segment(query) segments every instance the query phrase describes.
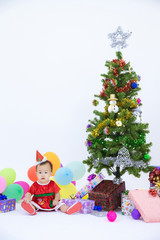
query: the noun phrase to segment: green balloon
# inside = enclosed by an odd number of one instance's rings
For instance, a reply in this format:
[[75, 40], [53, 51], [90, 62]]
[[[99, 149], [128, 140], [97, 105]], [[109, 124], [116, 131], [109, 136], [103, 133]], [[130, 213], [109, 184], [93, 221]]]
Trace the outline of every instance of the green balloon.
[[22, 198], [24, 191], [22, 187], [18, 184], [11, 184], [5, 189], [6, 190], [2, 193], [7, 196], [8, 199], [12, 199], [12, 198], [16, 199], [16, 202], [20, 200]]
[[11, 184], [15, 181], [16, 177], [16, 173], [14, 169], [10, 168], [6, 168], [1, 171], [0, 172], [0, 176], [3, 176], [5, 179], [7, 183], [7, 186]]
[[75, 162], [72, 162], [66, 165], [66, 168], [68, 168], [72, 171], [73, 175], [73, 181], [75, 181], [80, 179], [84, 176], [86, 169], [85, 171], [85, 167], [83, 163], [77, 161], [73, 161]]

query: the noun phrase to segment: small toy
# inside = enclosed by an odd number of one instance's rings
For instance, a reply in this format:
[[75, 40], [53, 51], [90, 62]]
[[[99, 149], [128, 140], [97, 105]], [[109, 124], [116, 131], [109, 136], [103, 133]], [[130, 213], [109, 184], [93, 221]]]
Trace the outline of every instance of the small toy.
[[110, 222], [114, 222], [116, 220], [117, 216], [117, 215], [114, 211], [110, 211], [107, 213], [107, 217]]
[[137, 209], [133, 209], [133, 211], [131, 213], [132, 218], [136, 220], [138, 220], [141, 216], [141, 215]]
[[93, 210], [102, 211], [102, 207], [100, 206], [94, 206]]

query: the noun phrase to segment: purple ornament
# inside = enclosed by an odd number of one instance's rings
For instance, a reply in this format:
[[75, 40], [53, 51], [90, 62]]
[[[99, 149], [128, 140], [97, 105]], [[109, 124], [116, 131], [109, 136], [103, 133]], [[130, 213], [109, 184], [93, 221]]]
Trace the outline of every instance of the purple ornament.
[[87, 179], [88, 181], [92, 181], [96, 176], [96, 174], [92, 174], [90, 175], [89, 175]]
[[92, 144], [90, 140], [87, 141], [87, 146], [90, 147], [92, 146]]
[[131, 213], [132, 218], [136, 220], [138, 220], [141, 216], [138, 210], [137, 209], [133, 209], [133, 211]]
[[139, 75], [137, 75], [138, 79], [139, 82], [141, 80], [141, 76]]

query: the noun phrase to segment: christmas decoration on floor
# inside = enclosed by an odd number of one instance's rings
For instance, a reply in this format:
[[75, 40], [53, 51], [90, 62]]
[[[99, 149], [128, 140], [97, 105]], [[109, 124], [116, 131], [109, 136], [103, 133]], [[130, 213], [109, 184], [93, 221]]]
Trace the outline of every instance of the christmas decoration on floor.
[[[137, 190], [130, 190], [129, 192], [129, 196], [132, 201], [134, 204], [139, 213], [142, 217], [145, 222], [160, 222], [160, 197], [158, 196], [153, 196], [147, 191], [149, 190], [141, 190], [135, 189]], [[136, 215], [137, 217], [137, 212]], [[135, 214], [134, 215], [135, 217]]]
[[113, 183], [113, 181], [109, 180], [104, 180], [96, 186], [93, 190], [88, 193], [90, 201], [91, 200], [95, 200], [95, 205], [97, 206], [101, 206], [103, 210], [108, 211], [109, 211], [117, 209], [117, 207], [121, 206], [121, 193], [124, 193], [125, 191], [125, 184], [123, 181], [122, 183], [118, 185]]
[[149, 154], [152, 143], [146, 143], [146, 136], [149, 132], [148, 127], [148, 123], [142, 123], [141, 117], [142, 111], [141, 112], [142, 100], [137, 95], [141, 89], [139, 85], [140, 83], [140, 77], [133, 69], [130, 63], [123, 59], [122, 52], [119, 51], [127, 46], [126, 41], [132, 33], [123, 32], [121, 27], [118, 27], [117, 31], [108, 35], [112, 42], [111, 47], [116, 48], [117, 46], [116, 58], [111, 61], [106, 61], [105, 65], [109, 71], [102, 75], [102, 84], [103, 86], [102, 91], [94, 96], [105, 103], [105, 107], [103, 112], [99, 111], [95, 99], [93, 103], [97, 108], [94, 112], [95, 116], [94, 120], [89, 120], [88, 126], [86, 130], [88, 134], [86, 141], [86, 145], [89, 155], [87, 159], [82, 162], [89, 166], [89, 170], [90, 172], [93, 168], [97, 174], [103, 169], [105, 169], [109, 175], [114, 174], [114, 184], [121, 184], [123, 175], [127, 172], [139, 178], [141, 170], [146, 173], [153, 169], [149, 164], [151, 157]]
[[129, 197], [128, 195], [129, 191], [130, 190], [126, 190], [125, 192], [121, 194], [121, 207], [122, 215], [130, 216], [133, 210], [134, 208], [135, 210], [135, 207], [133, 203]]

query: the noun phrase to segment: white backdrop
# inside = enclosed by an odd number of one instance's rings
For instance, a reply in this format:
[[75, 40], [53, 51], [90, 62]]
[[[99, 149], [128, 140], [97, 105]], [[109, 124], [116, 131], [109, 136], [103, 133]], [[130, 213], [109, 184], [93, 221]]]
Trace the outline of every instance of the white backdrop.
[[[159, 32], [160, 26], [160, 1], [118, 1], [100, 0], [62, 1], [46, 0], [18, 1], [0, 0], [0, 118], [0, 169], [11, 167], [15, 169], [17, 174], [17, 180], [28, 180], [27, 173], [28, 168], [34, 165], [36, 149], [43, 153], [50, 151], [55, 152], [64, 165], [72, 161], [81, 161], [87, 158], [88, 153], [84, 144], [87, 136], [85, 131], [89, 119], [94, 119], [93, 111], [95, 107], [91, 104], [95, 94], [99, 94], [102, 88], [101, 78], [100, 74], [108, 72], [104, 65], [106, 60], [112, 60], [115, 56], [115, 50], [110, 47], [110, 42], [107, 35], [115, 31], [119, 25], [125, 31], [132, 31], [132, 35], [127, 42], [129, 46], [123, 50], [123, 59], [130, 62], [133, 68], [142, 78], [140, 85], [142, 89], [139, 94], [143, 104], [143, 122], [148, 122], [150, 131], [147, 137], [148, 142], [153, 141], [153, 147], [151, 148], [152, 164], [159, 165], [160, 145], [160, 119], [159, 108], [160, 96], [159, 91], [160, 85], [159, 76], [160, 36]], [[148, 174], [143, 174], [140, 180], [126, 174], [123, 178], [126, 182], [127, 188], [138, 188], [148, 187]], [[101, 102], [97, 109], [102, 110], [104, 106]], [[82, 186], [84, 179], [78, 182], [78, 187]], [[104, 170], [105, 177], [109, 178]]]

